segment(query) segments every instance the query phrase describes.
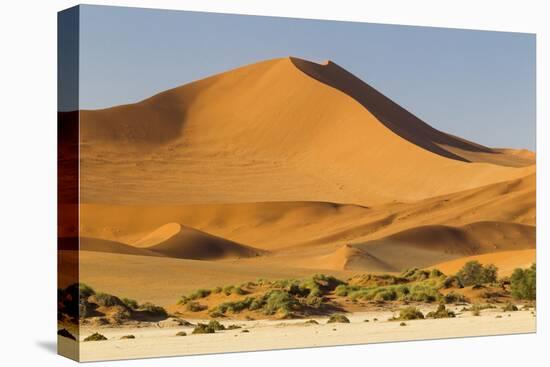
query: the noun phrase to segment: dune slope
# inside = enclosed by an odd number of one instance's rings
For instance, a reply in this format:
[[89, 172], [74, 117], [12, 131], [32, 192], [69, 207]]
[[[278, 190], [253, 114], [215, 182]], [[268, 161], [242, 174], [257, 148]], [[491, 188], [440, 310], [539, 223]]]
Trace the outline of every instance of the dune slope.
[[122, 203], [224, 203], [278, 201], [309, 201], [347, 203], [369, 206], [394, 201], [412, 201], [522, 177], [535, 171], [533, 166], [513, 167], [497, 164], [487, 157], [505, 154], [435, 130], [335, 64], [320, 65], [292, 58], [282, 58], [249, 65], [169, 90], [138, 103], [99, 110], [81, 112], [81, 195], [84, 202]]
[[182, 226], [176, 223], [170, 223], [158, 229], [141, 240], [136, 243], [142, 246], [147, 245], [147, 250], [166, 256], [176, 258], [203, 260], [225, 259], [232, 258], [254, 257], [266, 253], [264, 251], [247, 246], [228, 240], [194, 229]]

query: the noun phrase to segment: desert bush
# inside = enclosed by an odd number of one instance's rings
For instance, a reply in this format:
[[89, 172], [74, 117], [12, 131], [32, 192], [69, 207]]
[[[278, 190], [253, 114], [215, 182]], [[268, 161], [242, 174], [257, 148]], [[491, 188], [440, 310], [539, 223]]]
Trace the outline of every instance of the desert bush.
[[331, 315], [327, 322], [328, 323], [350, 323], [350, 321], [345, 315], [341, 314], [333, 314], [335, 315]]
[[431, 311], [426, 314], [426, 318], [437, 318], [435, 319], [444, 318], [451, 318], [455, 317], [455, 313], [453, 311], [447, 310], [444, 304], [440, 304], [437, 309], [436, 311]]
[[407, 307], [400, 310], [398, 319], [396, 320], [409, 320], [420, 319], [424, 319], [424, 316], [422, 312], [418, 309], [416, 307], [410, 306], [411, 307]]
[[214, 287], [211, 291], [211, 293], [217, 294], [222, 292], [223, 291], [222, 287], [218, 286], [216, 287]]
[[450, 288], [452, 287], [461, 288], [463, 287], [459, 280], [456, 276], [452, 275], [453, 276], [448, 276], [443, 280], [442, 285], [445, 288]]
[[439, 269], [438, 269], [435, 268], [430, 271], [429, 278], [438, 278], [444, 275]]
[[410, 293], [406, 296], [406, 300], [410, 301], [423, 302], [430, 303], [436, 301], [440, 296], [438, 290], [432, 286], [425, 284], [414, 284], [410, 289]]
[[408, 325], [404, 322], [400, 322], [400, 324], [398, 325], [402, 326], [406, 326]]
[[75, 336], [74, 336], [67, 330], [63, 328], [63, 329], [58, 330], [57, 335], [58, 335], [74, 340], [76, 340]]
[[139, 305], [137, 301], [133, 299], [127, 298], [123, 298], [122, 301], [127, 307], [131, 309], [136, 310], [139, 308]]
[[84, 283], [78, 283], [78, 292], [80, 296], [80, 297], [87, 298], [90, 296], [95, 294], [95, 292], [93, 288]]
[[207, 297], [211, 294], [211, 290], [207, 289], [198, 289], [189, 295], [188, 297], [190, 300], [194, 300]]
[[216, 331], [224, 330], [226, 329], [225, 326], [218, 321], [216, 320], [211, 320], [208, 324], [208, 326]]
[[464, 302], [466, 301], [465, 297], [461, 294], [460, 294], [453, 291], [445, 295], [443, 295], [442, 300], [445, 304], [455, 303]]
[[305, 321], [305, 324], [316, 324], [314, 325], [320, 324], [315, 320], [311, 319], [307, 321]]
[[85, 342], [92, 341], [102, 341], [107, 340], [107, 338], [101, 334], [97, 333], [94, 333], [84, 339]]
[[347, 285], [341, 284], [336, 287], [334, 293], [337, 296], [344, 296], [344, 297], [348, 295], [349, 290]]
[[125, 335], [120, 338], [121, 339], [135, 339], [135, 336], [130, 334], [131, 335]]
[[518, 311], [518, 310], [517, 306], [516, 306], [510, 302], [508, 302], [502, 307], [502, 311], [507, 312]]
[[248, 333], [251, 332], [247, 329], [244, 329], [240, 332], [243, 333]]
[[141, 305], [140, 304], [139, 310], [142, 311], [146, 312], [152, 316], [161, 317], [166, 317], [168, 314], [166, 310], [163, 307], [155, 305], [149, 302], [147, 302]]
[[98, 292], [93, 295], [93, 299], [89, 299], [93, 302], [99, 305], [100, 306], [109, 307], [120, 306], [127, 307], [125, 303], [117, 297], [116, 296], [105, 293]]
[[208, 324], [198, 323], [197, 325], [192, 332], [192, 334], [204, 334], [215, 333], [215, 329], [209, 325]]
[[230, 324], [232, 325], [228, 325], [226, 328], [226, 330], [230, 330], [241, 329], [242, 327], [238, 325], [234, 324]]
[[431, 272], [424, 270], [416, 268], [412, 268], [405, 271], [400, 276], [410, 281], [421, 281], [430, 278], [430, 276]]
[[532, 300], [536, 300], [536, 264], [533, 264], [530, 268], [526, 269], [515, 269], [510, 278], [511, 291], [512, 295], [515, 299]]
[[186, 309], [191, 312], [199, 312], [204, 310], [208, 308], [206, 306], [199, 303], [200, 302], [193, 301], [189, 301], [186, 305]]
[[478, 285], [489, 283], [493, 283], [497, 281], [497, 267], [491, 264], [485, 266], [481, 265], [478, 261], [469, 261], [457, 272], [456, 276], [460, 282], [463, 286]]
[[269, 292], [265, 296], [265, 304], [263, 307], [264, 313], [270, 315], [275, 313], [279, 311], [286, 312], [290, 312], [294, 310], [298, 310], [300, 308], [299, 303], [296, 298], [286, 291], [278, 290], [274, 290]]
[[[253, 297], [247, 297], [241, 300], [221, 303], [212, 310], [213, 311], [215, 310], [223, 314], [227, 312], [238, 313], [246, 309], [252, 309], [252, 305], [256, 299]], [[256, 302], [255, 305], [260, 303]]]
[[176, 333], [176, 336], [187, 336], [187, 333], [183, 331], [180, 331]]

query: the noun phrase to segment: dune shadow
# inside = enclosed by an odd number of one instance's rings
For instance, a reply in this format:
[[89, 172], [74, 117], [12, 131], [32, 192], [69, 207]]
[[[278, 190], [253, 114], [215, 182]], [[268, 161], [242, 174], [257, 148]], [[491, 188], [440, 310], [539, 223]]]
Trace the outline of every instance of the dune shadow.
[[414, 144], [432, 152], [448, 158], [468, 162], [468, 160], [443, 148], [439, 145], [454, 147], [462, 150], [474, 152], [496, 153], [492, 150], [483, 146], [442, 132], [432, 127], [363, 81], [331, 61], [324, 64], [318, 64], [296, 58], [291, 58], [292, 63], [301, 71], [313, 78], [346, 94], [361, 104], [376, 117], [379, 121], [396, 134]]

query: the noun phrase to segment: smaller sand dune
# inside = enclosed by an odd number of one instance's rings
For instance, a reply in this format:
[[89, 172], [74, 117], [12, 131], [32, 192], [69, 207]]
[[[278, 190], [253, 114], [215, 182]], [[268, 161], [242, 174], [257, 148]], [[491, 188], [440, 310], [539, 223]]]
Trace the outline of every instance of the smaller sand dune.
[[150, 256], [154, 256], [158, 257], [163, 255], [159, 253], [153, 252], [146, 249], [137, 248], [120, 242], [96, 238], [86, 237], [81, 237], [79, 242], [76, 237], [66, 237], [64, 238], [59, 238], [59, 250], [70, 250], [75, 251], [79, 249], [83, 251], [101, 252], [131, 255]]
[[536, 234], [534, 226], [502, 222], [476, 222], [464, 226], [456, 227], [441, 225], [422, 226], [410, 229], [379, 239], [366, 242], [361, 244], [347, 245], [329, 254], [315, 259], [314, 263], [326, 263], [329, 269], [342, 270], [395, 271], [402, 271], [408, 268], [417, 267], [427, 267], [461, 258], [484, 254], [490, 254], [521, 250], [530, 250], [535, 248]]
[[307, 264], [303, 264], [310, 267], [334, 270], [363, 270], [367, 269], [374, 272], [392, 272], [399, 271], [390, 264], [379, 259], [360, 248], [347, 244], [328, 254], [308, 259]]
[[449, 261], [434, 265], [433, 268], [437, 268], [446, 274], [453, 274], [463, 267], [464, 264], [469, 261], [477, 261], [484, 265], [489, 264], [495, 264], [498, 268], [498, 273], [499, 277], [508, 276], [517, 268], [525, 268], [536, 262], [536, 249], [527, 249], [529, 250], [508, 251], [465, 257]]
[[241, 258], [255, 257], [267, 253], [265, 251], [244, 245], [191, 228], [183, 226], [177, 223], [167, 223], [135, 243], [137, 247], [147, 245], [147, 249], [153, 252], [166, 256], [175, 258], [201, 260], [215, 260]]

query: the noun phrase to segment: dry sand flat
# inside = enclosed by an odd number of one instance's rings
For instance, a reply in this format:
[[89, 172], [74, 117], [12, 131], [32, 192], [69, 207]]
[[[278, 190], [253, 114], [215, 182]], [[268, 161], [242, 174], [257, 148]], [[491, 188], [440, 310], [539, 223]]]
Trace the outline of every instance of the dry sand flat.
[[[471, 316], [470, 312], [464, 312], [455, 318], [406, 321], [407, 326], [400, 326], [398, 322], [385, 321], [393, 314], [386, 311], [349, 314], [350, 324], [326, 324], [326, 318], [318, 319], [319, 325], [305, 325], [303, 320], [266, 321], [235, 321], [250, 333], [242, 333], [241, 329], [221, 331], [214, 334], [190, 335], [193, 327], [163, 328], [104, 328], [98, 331], [111, 340], [81, 343], [80, 349], [82, 361], [151, 357], [161, 355], [165, 356], [260, 350], [369, 343], [440, 338], [529, 333], [536, 331], [536, 318], [528, 311], [520, 311], [509, 313], [492, 310], [486, 310], [478, 317]], [[99, 330], [83, 328], [81, 338]], [[122, 335], [133, 334], [137, 338], [130, 340], [119, 340]], [[186, 331], [189, 336], [179, 337], [174, 335], [179, 331]], [[231, 320], [225, 320], [223, 324], [232, 324]], [[375, 323], [374, 318], [380, 320]], [[368, 323], [363, 321], [369, 319]]]

